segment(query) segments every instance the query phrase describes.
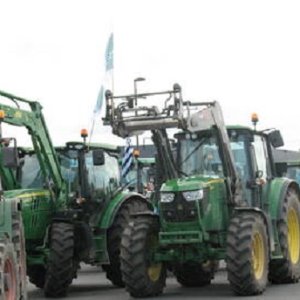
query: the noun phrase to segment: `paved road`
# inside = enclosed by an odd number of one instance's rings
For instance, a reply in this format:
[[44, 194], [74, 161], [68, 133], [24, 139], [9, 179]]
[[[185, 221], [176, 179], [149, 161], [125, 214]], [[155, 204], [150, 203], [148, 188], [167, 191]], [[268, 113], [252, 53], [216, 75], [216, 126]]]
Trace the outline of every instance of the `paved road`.
[[[173, 277], [167, 280], [167, 285], [162, 296], [154, 298], [146, 298], [149, 299], [175, 299], [196, 300], [218, 299], [225, 300], [234, 298], [243, 300], [248, 299], [255, 300], [276, 299], [280, 300], [284, 299], [293, 300], [299, 299], [300, 295], [300, 283], [296, 284], [276, 285], [270, 285], [262, 296], [246, 297], [234, 297], [229, 287], [226, 277], [226, 273], [223, 271], [219, 271], [211, 285], [207, 287], [199, 288], [182, 288]], [[98, 269], [89, 267], [81, 270], [77, 280], [74, 281], [70, 289], [68, 298], [63, 298], [67, 300], [83, 299], [88, 300], [114, 300], [123, 299], [121, 300], [133, 299], [122, 289], [114, 288], [106, 278], [104, 273], [99, 273]], [[44, 299], [42, 291], [30, 285], [29, 288], [29, 299]]]

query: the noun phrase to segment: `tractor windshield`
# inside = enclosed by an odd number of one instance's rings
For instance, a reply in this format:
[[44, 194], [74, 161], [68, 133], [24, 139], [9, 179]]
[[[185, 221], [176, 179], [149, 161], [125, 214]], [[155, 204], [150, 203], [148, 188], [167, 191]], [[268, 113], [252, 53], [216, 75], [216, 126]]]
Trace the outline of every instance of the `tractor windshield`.
[[22, 188], [37, 188], [43, 186], [44, 181], [45, 183], [44, 177], [40, 168], [40, 164], [36, 154], [32, 153], [30, 154], [24, 154], [24, 155], [21, 160], [21, 166], [18, 172], [18, 181], [19, 181]]
[[234, 158], [235, 166], [239, 176], [243, 183], [245, 185], [248, 179], [249, 181], [250, 177], [250, 170], [249, 163], [247, 157], [248, 157], [246, 144], [247, 138], [245, 135], [240, 134], [238, 137], [234, 138], [231, 135], [231, 139], [230, 144]]
[[95, 197], [103, 198], [107, 191], [111, 191], [111, 192], [115, 190], [119, 187], [120, 183], [120, 177], [119, 166], [117, 157], [113, 156], [106, 152], [104, 152], [105, 161], [104, 165], [97, 166], [93, 164], [92, 150], [85, 154], [85, 162], [88, 174], [88, 181], [92, 191]]
[[217, 141], [216, 137], [209, 134], [191, 134], [193, 135], [188, 134], [178, 137], [179, 156], [178, 158], [180, 169], [186, 176], [198, 175], [212, 177], [223, 177], [223, 169], [221, 160], [219, 154]]
[[137, 184], [137, 178], [139, 175], [140, 179], [140, 186], [141, 184], [140, 190], [144, 192], [144, 190], [148, 190], [149, 186], [153, 185], [155, 174], [155, 164], [154, 159], [140, 159], [135, 161], [133, 166], [126, 177], [122, 179], [122, 183], [127, 185], [130, 190], [136, 190]]
[[[94, 165], [93, 160], [93, 150], [85, 153], [84, 156], [86, 177], [92, 193], [97, 197], [101, 198], [106, 190], [112, 190], [116, 189], [119, 185], [120, 178], [119, 173], [118, 159], [106, 152], [104, 154], [105, 160], [105, 164], [101, 165]], [[59, 155], [62, 173], [63, 178], [67, 181], [69, 187], [69, 191], [76, 192], [78, 189], [80, 179], [79, 178], [79, 157], [78, 150], [68, 149], [59, 150]]]
[[62, 175], [64, 179], [67, 183], [69, 188], [69, 191], [75, 191], [77, 190], [78, 182], [78, 154], [77, 150], [69, 149], [68, 150], [58, 151], [59, 159], [61, 167]]

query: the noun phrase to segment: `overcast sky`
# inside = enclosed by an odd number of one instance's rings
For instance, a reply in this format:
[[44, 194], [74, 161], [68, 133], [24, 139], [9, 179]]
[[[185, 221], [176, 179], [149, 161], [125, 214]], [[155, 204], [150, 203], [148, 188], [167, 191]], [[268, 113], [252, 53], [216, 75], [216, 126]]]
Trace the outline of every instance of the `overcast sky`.
[[[148, 80], [139, 83], [139, 91], [157, 91], [171, 88], [175, 81], [182, 85], [184, 97], [195, 101], [218, 100], [223, 108], [226, 123], [251, 125], [250, 116], [252, 112], [258, 113], [260, 119], [259, 128], [278, 127], [283, 133], [287, 148], [300, 149], [300, 127], [299, 123], [300, 93], [300, 1], [265, 1], [183, 0], [159, 0], [82, 1], [74, 0], [28, 1], [0, 0], [0, 89], [41, 102], [54, 144], [61, 144], [67, 140], [77, 140], [82, 127], [89, 128], [104, 70], [104, 53], [107, 40], [112, 30], [115, 36], [114, 59], [114, 80], [115, 94], [133, 92], [133, 78], [143, 76]], [[96, 142], [108, 142], [108, 137], [101, 133], [100, 122], [96, 121], [97, 129], [92, 139]]]

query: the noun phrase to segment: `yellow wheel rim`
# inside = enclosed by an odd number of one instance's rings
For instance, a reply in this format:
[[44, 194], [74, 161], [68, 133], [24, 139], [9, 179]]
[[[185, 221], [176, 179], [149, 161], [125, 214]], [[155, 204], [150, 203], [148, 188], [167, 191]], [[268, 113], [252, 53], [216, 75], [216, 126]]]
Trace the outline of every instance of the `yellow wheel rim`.
[[258, 280], [263, 276], [265, 265], [265, 252], [263, 238], [260, 232], [255, 232], [252, 242], [252, 263], [254, 275], [257, 280]]
[[154, 282], [158, 281], [159, 280], [162, 268], [162, 264], [160, 263], [158, 264], [154, 264], [148, 267], [148, 275], [151, 281]]
[[155, 282], [159, 280], [160, 276], [162, 271], [163, 265], [162, 263], [153, 261], [153, 254], [154, 254], [158, 243], [158, 239], [156, 235], [152, 234], [153, 235], [150, 235], [148, 239], [148, 243], [147, 248], [149, 252], [148, 255], [148, 266], [147, 271], [149, 279], [153, 282]]
[[299, 261], [300, 243], [299, 219], [296, 211], [294, 208], [290, 208], [288, 212], [287, 218], [288, 230], [288, 243], [290, 258], [292, 263], [295, 264]]

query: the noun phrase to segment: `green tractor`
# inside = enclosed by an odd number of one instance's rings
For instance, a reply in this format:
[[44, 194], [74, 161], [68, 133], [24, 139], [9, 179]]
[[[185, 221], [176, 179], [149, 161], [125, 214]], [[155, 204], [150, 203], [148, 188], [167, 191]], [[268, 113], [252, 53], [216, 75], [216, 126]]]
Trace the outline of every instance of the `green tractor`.
[[[300, 189], [296, 182], [288, 178], [276, 177], [272, 149], [284, 145], [279, 130], [256, 131], [247, 127], [237, 126], [225, 127], [222, 112], [218, 102], [197, 102], [183, 101], [180, 86], [176, 83], [171, 91], [137, 94], [116, 97], [110, 91], [106, 92], [106, 113], [105, 122], [112, 126], [114, 134], [123, 138], [151, 130], [153, 142], [157, 151], [157, 171], [155, 199], [156, 205], [154, 212], [150, 210], [135, 214], [123, 234], [121, 245], [121, 267], [127, 291], [134, 297], [146, 297], [159, 295], [163, 290], [165, 285], [167, 270], [172, 271], [180, 284], [187, 287], [198, 287], [210, 284], [213, 278], [220, 260], [226, 260], [228, 279], [233, 292], [238, 295], [253, 295], [260, 294], [265, 290], [268, 280], [274, 283], [288, 283], [297, 282], [300, 276]], [[147, 97], [165, 95], [167, 99], [162, 109], [155, 106], [137, 105]], [[176, 149], [172, 147], [168, 133], [171, 128], [179, 129], [175, 135]]]
[[[25, 241], [21, 210], [21, 203], [20, 199], [13, 197], [8, 197], [5, 193], [4, 189], [6, 177], [1, 176], [0, 185], [0, 298], [3, 300], [27, 300], [27, 292], [26, 288], [27, 284], [26, 277], [26, 262]], [[1, 156], [2, 165], [9, 165], [11, 162], [11, 154], [4, 151]], [[2, 137], [2, 120], [5, 115], [3, 111], [0, 111], [0, 147], [6, 139]]]
[[121, 275], [119, 258], [121, 234], [133, 212], [143, 211], [151, 208], [151, 204], [141, 195], [123, 191], [119, 183], [118, 157], [115, 150], [104, 147], [89, 147], [83, 143], [68, 143], [64, 149], [57, 150], [53, 147], [43, 115], [41, 105], [37, 102], [30, 101], [1, 91], [0, 96], [12, 101], [15, 105], [0, 104], [0, 109], [4, 111], [6, 115], [2, 122], [27, 129], [28, 134], [32, 141], [32, 150], [18, 147], [15, 143], [10, 147], [12, 139], [7, 139], [1, 151], [10, 152], [12, 157], [10, 165], [0, 167], [1, 176], [5, 177], [5, 197], [22, 199], [22, 213], [24, 225], [27, 257], [27, 272], [30, 282], [43, 289], [46, 297], [61, 297], [66, 295], [69, 286], [76, 275], [81, 261], [88, 264], [103, 266], [109, 279], [117, 286], [124, 286]]

